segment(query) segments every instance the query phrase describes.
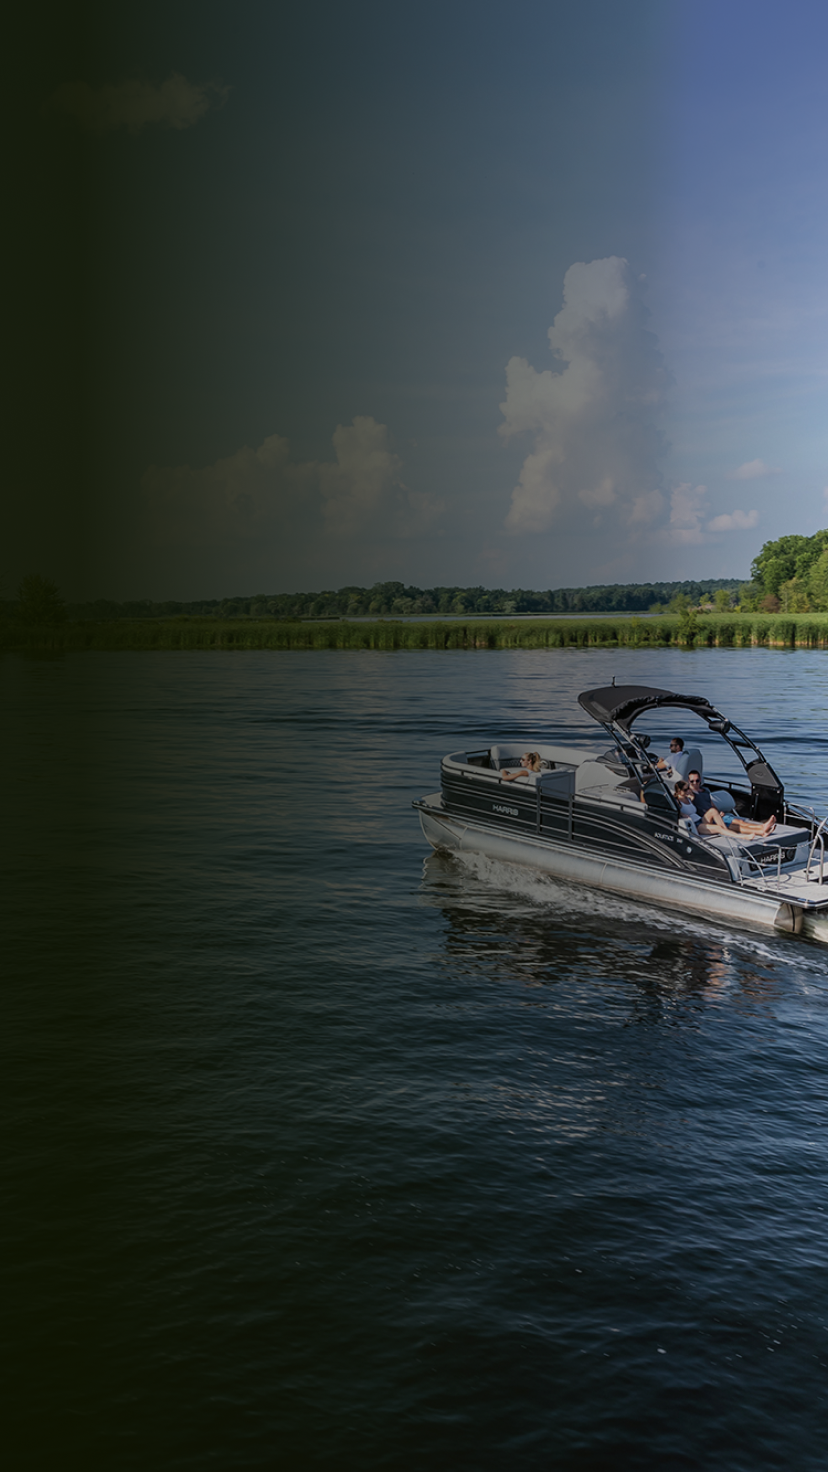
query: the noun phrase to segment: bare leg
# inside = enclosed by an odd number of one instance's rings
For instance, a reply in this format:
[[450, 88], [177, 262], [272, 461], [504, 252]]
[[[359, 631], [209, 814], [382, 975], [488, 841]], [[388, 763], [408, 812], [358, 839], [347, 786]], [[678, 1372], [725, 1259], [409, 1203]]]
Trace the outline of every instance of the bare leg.
[[704, 836], [728, 835], [728, 829], [717, 809], [711, 808], [705, 814], [703, 820], [698, 824], [697, 832]]
[[762, 823], [747, 820], [734, 817], [729, 826], [725, 824], [719, 810], [712, 806], [705, 814], [703, 819], [698, 828], [699, 833], [710, 835], [733, 833], [766, 837], [773, 831], [777, 822], [776, 818], [772, 816]]
[[731, 825], [732, 830], [740, 833], [753, 834], [764, 837], [768, 836], [776, 826], [777, 821], [774, 815], [762, 823], [741, 819], [734, 819]]

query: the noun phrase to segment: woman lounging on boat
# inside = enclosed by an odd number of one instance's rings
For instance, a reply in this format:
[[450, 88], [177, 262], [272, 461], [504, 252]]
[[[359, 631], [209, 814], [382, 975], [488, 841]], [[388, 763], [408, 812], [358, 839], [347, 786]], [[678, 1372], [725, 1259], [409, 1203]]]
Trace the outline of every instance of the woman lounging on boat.
[[530, 751], [523, 754], [520, 760], [520, 769], [513, 771], [503, 771], [499, 774], [503, 780], [510, 781], [516, 780], [523, 776], [527, 776], [529, 772], [538, 773], [543, 769], [539, 753]]
[[772, 816], [762, 823], [730, 816], [729, 824], [725, 823], [721, 813], [714, 807], [710, 807], [701, 819], [691, 799], [690, 787], [686, 781], [680, 779], [675, 785], [674, 792], [680, 806], [681, 816], [690, 822], [699, 836], [727, 836], [732, 833], [756, 837], [768, 837], [776, 826], [776, 818]]

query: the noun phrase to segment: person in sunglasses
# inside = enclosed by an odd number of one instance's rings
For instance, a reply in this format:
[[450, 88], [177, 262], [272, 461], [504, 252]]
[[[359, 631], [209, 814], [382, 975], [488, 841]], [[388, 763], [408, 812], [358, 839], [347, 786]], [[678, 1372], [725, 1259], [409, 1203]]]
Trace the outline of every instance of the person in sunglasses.
[[721, 813], [712, 804], [704, 814], [700, 815], [691, 795], [691, 790], [688, 782], [682, 779], [676, 782], [674, 792], [680, 808], [681, 816], [689, 821], [699, 836], [726, 836], [733, 833], [749, 836], [768, 837], [776, 826], [776, 819], [773, 815], [763, 823], [738, 818], [729, 814], [730, 822], [726, 824]]
[[542, 769], [541, 757], [538, 752], [526, 751], [520, 759], [520, 768], [513, 771], [501, 771], [500, 776], [503, 781], [513, 781], [526, 776], [530, 773], [539, 773]]
[[[679, 757], [683, 753], [684, 747], [684, 742], [683, 738], [674, 736], [670, 740], [669, 747], [670, 757], [675, 758]], [[656, 763], [656, 769], [664, 771], [669, 774], [673, 770], [671, 761], [667, 758], [659, 758]]]
[[686, 776], [690, 791], [690, 798], [697, 812], [699, 818], [703, 819], [708, 811], [716, 806], [711, 793], [703, 784], [700, 772], [696, 770], [690, 770]]

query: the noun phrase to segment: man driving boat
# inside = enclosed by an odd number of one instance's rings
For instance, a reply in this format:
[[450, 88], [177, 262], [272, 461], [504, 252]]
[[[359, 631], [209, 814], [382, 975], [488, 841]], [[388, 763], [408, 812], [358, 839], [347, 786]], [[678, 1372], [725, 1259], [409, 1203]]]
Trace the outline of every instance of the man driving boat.
[[[672, 737], [669, 746], [671, 756], [676, 757], [680, 756], [684, 749], [684, 742], [682, 737]], [[674, 775], [672, 764], [666, 758], [659, 758], [655, 764], [657, 769], [667, 772], [669, 774]]]

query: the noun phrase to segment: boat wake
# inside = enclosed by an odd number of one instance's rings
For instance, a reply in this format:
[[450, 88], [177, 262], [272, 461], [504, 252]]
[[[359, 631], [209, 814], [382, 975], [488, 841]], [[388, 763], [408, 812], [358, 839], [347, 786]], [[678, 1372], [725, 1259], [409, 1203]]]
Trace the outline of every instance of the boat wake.
[[[787, 938], [769, 938], [764, 930], [754, 934], [748, 925], [737, 930], [714, 919], [706, 920], [702, 928], [698, 915], [685, 916], [636, 899], [618, 897], [609, 892], [577, 885], [520, 864], [514, 864], [474, 851], [449, 852], [440, 850], [429, 855], [423, 865], [424, 897], [437, 904], [471, 902], [485, 912], [503, 910], [505, 900], [512, 920], [522, 912], [537, 920], [540, 911], [564, 925], [581, 924], [587, 917], [602, 929], [609, 923], [615, 931], [634, 932], [639, 939], [643, 928], [650, 932], [698, 940], [708, 939], [760, 962], [791, 961], [791, 941]], [[825, 977], [824, 965], [816, 958], [812, 961], [799, 941], [795, 947], [797, 968]]]

